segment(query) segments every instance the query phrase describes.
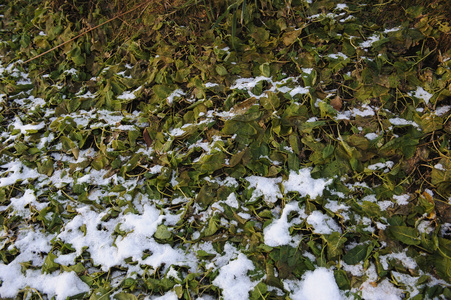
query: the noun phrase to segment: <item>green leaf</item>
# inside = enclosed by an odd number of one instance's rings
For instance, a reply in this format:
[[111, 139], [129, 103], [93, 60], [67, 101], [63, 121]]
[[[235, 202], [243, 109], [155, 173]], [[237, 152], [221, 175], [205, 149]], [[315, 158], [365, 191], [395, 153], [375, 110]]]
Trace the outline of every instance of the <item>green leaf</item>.
[[320, 110], [322, 119], [323, 118], [327, 116], [332, 117], [334, 117], [337, 113], [337, 111], [329, 104], [323, 101], [322, 101], [318, 103]]
[[322, 154], [323, 158], [325, 159], [331, 156], [334, 152], [335, 148], [334, 146], [329, 144], [330, 145], [328, 145], [323, 149]]
[[100, 170], [107, 166], [109, 161], [108, 160], [105, 156], [101, 155], [99, 155], [92, 160], [91, 165], [95, 170]]
[[110, 293], [111, 288], [109, 287], [101, 287], [92, 291], [92, 293], [89, 299], [90, 300], [100, 300], [106, 298], [108, 298], [108, 294]]
[[60, 265], [60, 266], [64, 272], [72, 272], [72, 271], [78, 274], [81, 274], [85, 272], [86, 270], [82, 263], [78, 263], [75, 265], [70, 266]]
[[268, 291], [268, 289], [267, 285], [263, 282], [259, 282], [255, 287], [250, 293], [250, 295], [249, 299], [252, 300], [266, 299], [265, 295]]
[[219, 185], [215, 183], [205, 183], [201, 188], [197, 196], [196, 201], [203, 208], [207, 208], [210, 204], [214, 202], [217, 195], [217, 190], [219, 187]]
[[70, 150], [74, 156], [74, 158], [78, 160], [79, 150], [75, 143], [67, 137], [65, 136], [61, 136], [60, 138], [62, 143], [63, 149], [63, 150], [68, 151]]
[[52, 174], [54, 170], [53, 164], [54, 166], [54, 164], [52, 159], [49, 159], [42, 162], [37, 162], [38, 167], [37, 169], [40, 174], [45, 174], [50, 177]]
[[273, 92], [268, 92], [266, 93], [267, 97], [262, 97], [260, 100], [260, 102], [264, 109], [271, 111], [273, 111], [277, 109], [280, 105], [280, 100], [278, 96]]
[[293, 30], [285, 32], [282, 37], [283, 44], [286, 46], [289, 46], [295, 42], [301, 33], [303, 31], [300, 29], [293, 29]]
[[223, 134], [228, 135], [232, 135], [236, 133], [240, 128], [242, 124], [243, 123], [231, 120], [227, 120], [229, 121], [226, 121], [222, 130]]
[[266, 77], [270, 77], [270, 68], [269, 63], [264, 63], [260, 65], [259, 68], [260, 71], [262, 76]]
[[74, 48], [70, 51], [70, 57], [75, 64], [75, 65], [80, 66], [84, 64], [85, 62], [85, 60], [81, 52], [81, 51], [80, 47], [76, 45], [76, 46], [72, 47]]
[[334, 232], [331, 234], [327, 235], [323, 235], [322, 238], [326, 241], [327, 245], [327, 250], [328, 258], [329, 260], [333, 260], [335, 259], [342, 254], [343, 250], [343, 246], [347, 239], [339, 233], [338, 232]]
[[222, 65], [217, 65], [216, 68], [216, 73], [217, 71], [218, 75], [223, 76], [227, 75], [228, 73], [227, 69]]
[[59, 264], [54, 262], [54, 261], [57, 257], [55, 254], [51, 253], [49, 253], [45, 259], [42, 267], [42, 271], [45, 273], [51, 273], [56, 270], [59, 269]]
[[222, 152], [217, 152], [217, 153], [209, 155], [205, 155], [199, 162], [200, 166], [200, 170], [201, 172], [210, 173], [222, 168], [224, 166], [225, 160], [226, 155]]
[[418, 245], [421, 243], [418, 230], [414, 228], [406, 226], [390, 226], [389, 229], [390, 233], [394, 236], [396, 240], [400, 241], [408, 245]]
[[183, 294], [183, 287], [180, 285], [178, 285], [174, 287], [174, 290], [176, 294], [179, 299], [182, 298]]
[[341, 269], [338, 269], [334, 271], [334, 274], [335, 280], [340, 290], [347, 290], [351, 289], [351, 283], [347, 275], [346, 271], [345, 271]]
[[161, 99], [165, 99], [173, 92], [174, 88], [167, 85], [154, 85], [154, 87], [152, 89], [157, 96]]
[[363, 201], [362, 206], [363, 211], [369, 216], [373, 217], [382, 215], [381, 214], [381, 211], [379, 205], [376, 203], [375, 203], [368, 201]]
[[218, 228], [216, 220], [213, 217], [209, 220], [207, 228], [205, 229], [204, 234], [206, 236], [210, 236], [216, 233], [219, 228]]
[[135, 295], [128, 293], [120, 292], [122, 293], [115, 294], [113, 297], [114, 299], [119, 300], [137, 300], [137, 297]]
[[365, 245], [358, 245], [347, 252], [343, 257], [343, 259], [345, 263], [350, 265], [354, 265], [358, 263], [366, 258], [367, 254], [368, 245], [364, 244]]
[[447, 257], [451, 258], [451, 240], [445, 238], [439, 237], [438, 240], [439, 244], [440, 252], [443, 256], [447, 256]]
[[434, 258], [434, 263], [435, 269], [439, 276], [443, 279], [449, 282], [451, 281], [451, 258], [442, 256], [435, 253]]
[[172, 236], [171, 232], [168, 229], [164, 224], [159, 224], [161, 225], [158, 225], [157, 229], [154, 235], [155, 238], [162, 240], [167, 240], [171, 238]]

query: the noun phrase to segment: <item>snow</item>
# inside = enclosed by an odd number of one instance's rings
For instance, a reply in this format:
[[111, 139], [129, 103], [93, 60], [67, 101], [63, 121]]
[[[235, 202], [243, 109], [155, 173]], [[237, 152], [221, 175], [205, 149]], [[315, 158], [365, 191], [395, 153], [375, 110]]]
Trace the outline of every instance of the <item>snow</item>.
[[[230, 89], [236, 89], [245, 90], [248, 92], [249, 96], [258, 99], [265, 96], [267, 92], [274, 92], [279, 91], [283, 93], [289, 93], [291, 97], [300, 94], [308, 94], [310, 90], [306, 87], [298, 86], [293, 87], [287, 86], [287, 84], [296, 83], [298, 82], [298, 78], [294, 77], [289, 77], [284, 79], [280, 81], [275, 81], [271, 78], [262, 76], [259, 76], [255, 78], [241, 78], [237, 79]], [[271, 86], [268, 90], [262, 91], [262, 94], [258, 95], [253, 94], [252, 90], [260, 81], [264, 81], [268, 82]], [[310, 74], [313, 69], [309, 68], [304, 68], [303, 72]]]
[[49, 297], [56, 296], [56, 300], [64, 300], [68, 297], [74, 296], [78, 294], [90, 292], [89, 286], [85, 283], [73, 272], [62, 272], [58, 274], [42, 274], [41, 271], [29, 270], [26, 271], [25, 276], [21, 271], [19, 265], [14, 268], [0, 264], [0, 278], [4, 281], [0, 289], [0, 296], [7, 298], [16, 296], [18, 290], [24, 289], [27, 287], [38, 290], [43, 293], [47, 294]]
[[152, 297], [151, 299], [154, 300], [178, 300], [178, 297], [175, 291], [170, 291], [165, 294], [161, 296]]
[[381, 39], [380, 38], [377, 34], [370, 35], [372, 36], [367, 37], [366, 41], [362, 42], [360, 45], [361, 48], [370, 48], [374, 42], [375, 42]]
[[244, 254], [240, 253], [236, 259], [231, 261], [226, 265], [220, 268], [218, 276], [214, 279], [213, 284], [217, 286], [222, 289], [222, 293], [224, 300], [249, 299], [249, 292], [255, 287], [258, 282], [249, 280], [251, 279], [247, 275], [248, 271], [254, 270], [254, 265]]
[[28, 215], [31, 208], [25, 208], [25, 206], [30, 205], [35, 207], [39, 211], [45, 208], [48, 204], [49, 203], [41, 203], [37, 202], [37, 201], [34, 191], [30, 189], [27, 189], [24, 194], [24, 195], [19, 198], [11, 198], [11, 205], [19, 216], [23, 216], [24, 217]]
[[370, 300], [397, 300], [402, 299], [401, 295], [403, 294], [402, 290], [398, 289], [391, 283], [390, 283], [388, 279], [384, 279], [383, 281], [379, 283], [366, 281], [362, 285], [362, 298]]
[[365, 117], [374, 116], [375, 114], [375, 108], [369, 105], [365, 104], [358, 108], [353, 108], [353, 109], [341, 112], [338, 112], [335, 118], [337, 120], [350, 120], [351, 118], [355, 118], [356, 116]]
[[406, 248], [403, 252], [393, 253], [392, 253], [385, 255], [381, 255], [379, 256], [381, 265], [382, 265], [385, 270], [387, 270], [389, 265], [388, 262], [389, 260], [393, 260], [393, 259], [402, 264], [406, 268], [414, 270], [417, 266], [417, 264], [413, 258], [409, 257], [408, 257], [406, 253], [407, 249]]
[[369, 140], [373, 140], [379, 137], [381, 135], [379, 135], [375, 133], [369, 133], [364, 136]]
[[72, 75], [76, 75], [78, 71], [76, 69], [72, 68], [68, 70], [66, 70], [65, 69], [64, 74]]
[[[105, 271], [114, 266], [120, 266], [124, 264], [124, 260], [130, 257], [135, 261], [157, 268], [163, 264], [167, 266], [181, 264], [186, 265], [190, 265], [185, 256], [180, 250], [176, 250], [165, 244], [158, 244], [152, 237], [156, 231], [158, 225], [163, 223], [165, 216], [160, 214], [160, 211], [150, 205], [144, 205], [142, 214], [121, 214], [118, 218], [107, 221], [101, 221], [107, 212], [96, 213], [88, 207], [83, 207], [78, 209], [79, 215], [75, 216], [71, 221], [67, 223], [64, 229], [57, 237], [66, 243], [70, 243], [76, 251], [78, 257], [84, 249], [90, 253], [93, 261], [96, 265], [100, 265], [101, 269]], [[113, 233], [116, 227], [128, 233], [125, 236], [114, 238]], [[148, 249], [151, 249], [153, 253], [143, 260], [143, 252]], [[83, 224], [85, 228], [83, 233], [80, 229]]]
[[382, 162], [370, 165], [367, 168], [370, 170], [375, 170], [373, 171], [380, 170], [384, 169], [385, 174], [386, 173], [390, 171], [390, 169], [392, 169], [394, 165], [394, 162], [390, 161], [386, 161], [388, 162], [382, 163]]
[[179, 128], [175, 128], [169, 131], [169, 135], [176, 137], [181, 136], [186, 132], [183, 129]]
[[[191, 201], [195, 196], [178, 196], [173, 198], [151, 199], [139, 191], [148, 183], [142, 174], [129, 178], [79, 165], [95, 158], [99, 153], [93, 147], [80, 151], [78, 159], [61, 152], [61, 144], [51, 145], [56, 137], [41, 118], [34, 122], [28, 121], [28, 116], [18, 110], [13, 116], [5, 115], [4, 130], [1, 134], [2, 143], [11, 148], [8, 142], [23, 138], [26, 143], [35, 132], [41, 134], [34, 146], [44, 151], [47, 146], [52, 150], [45, 156], [64, 166], [70, 165], [70, 174], [62, 167], [55, 169], [51, 176], [40, 174], [17, 158], [2, 161], [0, 168], [0, 187], [7, 187], [14, 191], [0, 211], [26, 221], [10, 232], [5, 225], [0, 232], [0, 248], [6, 247], [10, 250], [17, 250], [17, 254], [9, 264], [0, 261], [0, 297], [16, 297], [21, 289], [36, 289], [50, 298], [62, 299], [91, 291], [76, 273], [57, 270], [48, 274], [41, 270], [46, 256], [50, 253], [58, 254], [55, 262], [64, 266], [72, 266], [88, 255], [95, 266], [88, 273], [107, 271], [116, 266], [130, 276], [153, 276], [150, 270], [162, 270], [166, 277], [182, 282], [185, 272], [195, 272], [203, 268], [215, 270], [216, 276], [212, 283], [218, 287], [224, 299], [249, 299], [249, 294], [263, 278], [255, 279], [256, 265], [250, 259], [249, 248], [238, 249], [235, 244], [226, 241], [221, 254], [208, 239], [202, 242], [203, 232], [197, 226], [186, 236], [188, 240], [181, 248], [157, 242], [154, 237], [159, 225], [177, 226], [186, 208], [192, 216], [191, 221], [206, 220], [212, 216], [220, 218], [219, 224], [226, 229], [231, 224], [239, 235], [245, 232], [237, 220], [226, 220], [224, 216], [230, 210], [249, 224], [255, 222], [255, 228], [263, 232], [263, 240], [266, 246], [275, 247], [285, 246], [298, 247], [306, 232], [313, 232], [316, 239], [322, 234], [343, 233], [337, 220], [346, 222], [353, 220], [366, 231], [385, 230], [387, 221], [382, 219], [354, 216], [345, 193], [333, 190], [332, 179], [311, 177], [312, 167], [306, 167], [297, 171], [284, 169], [278, 177], [269, 178], [255, 175], [241, 178], [207, 176], [203, 180], [234, 188], [225, 200], [217, 201], [204, 211]], [[334, 268], [341, 268], [355, 276], [362, 276], [365, 283], [352, 291], [366, 299], [401, 299], [404, 291], [396, 287], [387, 279], [379, 280], [374, 264], [366, 262], [351, 266], [341, 261], [329, 269], [314, 264], [315, 270], [305, 272], [301, 279], [282, 280], [283, 285], [293, 299], [345, 299], [334, 278]], [[27, 91], [10, 99], [4, 94], [0, 94], [0, 103], [6, 107], [10, 101], [25, 108], [49, 119], [56, 127], [64, 122], [76, 124], [78, 129], [99, 129], [120, 134], [142, 130], [141, 114], [93, 109], [55, 116], [54, 112], [44, 110], [48, 99], [36, 98]], [[28, 221], [50, 205], [50, 196], [41, 191], [49, 186], [56, 189], [73, 187], [75, 183], [89, 185], [87, 199], [93, 201], [94, 205], [84, 205], [76, 195], [69, 195], [75, 199], [68, 200], [63, 189], [52, 194], [52, 200], [65, 209], [70, 206], [72, 213], [62, 216], [63, 228], [55, 234], [46, 233], [37, 223], [32, 227]], [[302, 86], [302, 77], [290, 77], [279, 81], [263, 76], [253, 78], [238, 78], [229, 89], [242, 89], [257, 100], [271, 92], [281, 92], [292, 97], [309, 93], [309, 87]], [[363, 103], [359, 108], [353, 108], [337, 113], [335, 120], [372, 117], [382, 111], [378, 116], [396, 126], [410, 125], [419, 128], [418, 123], [398, 117], [387, 117], [383, 109]], [[395, 202], [399, 205], [408, 205], [412, 195], [394, 195], [392, 200], [378, 201], [376, 195], [366, 192], [371, 188], [365, 183], [344, 183], [350, 190], [363, 189], [365, 197], [352, 200], [360, 204], [364, 201], [376, 202], [383, 211]], [[200, 112], [197, 124], [173, 124], [168, 138], [181, 137], [187, 128], [214, 121], [218, 117], [229, 119], [237, 115], [231, 111], [223, 112], [217, 107], [205, 113]], [[190, 140], [185, 149], [202, 152], [197, 160], [226, 144], [227, 137], [214, 136], [208, 141], [202, 138]], [[168, 165], [157, 157], [153, 149], [138, 148], [135, 153], [142, 153], [150, 160], [142, 162], [145, 174], [154, 180]], [[255, 221], [259, 216], [247, 206], [240, 186], [245, 181], [251, 191], [250, 201], [264, 200], [269, 208], [264, 225]], [[382, 267], [387, 269], [392, 260], [408, 269], [417, 270], [416, 261], [403, 251], [379, 256]], [[417, 293], [416, 277], [391, 270], [392, 278], [411, 289], [411, 297]], [[0, 73], [4, 72], [17, 79], [16, 84], [33, 84], [26, 74], [11, 64], [5, 68], [0, 66]], [[110, 207], [100, 211], [96, 205], [108, 199], [119, 199], [128, 205], [114, 207], [118, 215], [111, 218]], [[418, 113], [441, 117], [449, 113], [450, 105], [434, 108], [417, 108]], [[371, 163], [366, 170], [388, 172], [394, 167], [394, 161]], [[419, 86], [410, 96], [421, 99], [427, 106], [434, 95]], [[359, 47], [368, 48], [385, 34], [399, 30], [392, 28], [368, 37]], [[341, 23], [354, 17], [343, 12], [316, 15], [308, 18], [340, 18]], [[416, 224], [419, 232], [429, 234], [434, 228], [434, 222], [423, 220]], [[136, 99], [142, 86], [130, 91], [124, 91], [117, 99], [127, 101]], [[168, 190], [177, 188], [180, 169], [174, 169], [167, 184]], [[195, 254], [199, 249], [213, 255], [205, 265], [200, 265]], [[91, 99], [99, 96], [84, 87], [74, 96], [81, 99]], [[160, 296], [149, 296], [145, 299], [179, 299], [173, 289]], [[265, 81], [269, 87], [259, 95], [253, 95], [252, 90], [260, 81]], [[61, 242], [70, 244], [76, 251], [63, 255], [57, 245]], [[185, 96], [183, 89], [176, 89], [166, 99], [171, 105], [176, 98]], [[365, 133], [362, 125], [359, 129], [370, 142], [384, 133]], [[349, 59], [345, 54], [340, 52], [327, 55], [330, 59]], [[307, 214], [304, 201], [311, 201], [318, 208]], [[298, 249], [314, 263], [316, 258], [309, 250]], [[112, 186], [121, 184], [128, 192], [111, 192]], [[441, 236], [449, 235], [450, 224], [442, 224]], [[294, 151], [283, 143], [280, 147], [282, 154]], [[313, 73], [314, 68], [301, 68], [303, 76]], [[348, 10], [347, 4], [337, 4], [336, 11]], [[307, 123], [321, 120], [320, 116], [309, 116]], [[58, 213], [50, 212], [42, 217], [48, 221]], [[77, 69], [70, 69], [63, 72], [68, 75], [77, 75]], [[117, 156], [126, 165], [131, 156]], [[437, 162], [434, 169], [446, 171], [445, 166]], [[216, 87], [218, 83], [206, 82], [205, 88]], [[111, 151], [111, 140], [106, 140], [107, 151]], [[282, 295], [283, 291], [274, 287], [267, 287]], [[214, 299], [205, 294], [201, 299]], [[125, 71], [116, 74], [126, 77]], [[177, 148], [172, 159], [180, 159], [176, 156]], [[31, 269], [22, 265], [32, 264]], [[430, 284], [438, 282], [434, 277]], [[134, 67], [126, 64], [127, 70]]]
[[22, 134], [26, 134], [29, 132], [35, 132], [45, 127], [45, 123], [43, 122], [36, 124], [35, 125], [31, 124], [24, 125], [20, 119], [16, 116], [14, 122], [12, 125], [15, 129], [20, 130], [20, 131]]
[[338, 58], [346, 59], [349, 57], [344, 54], [340, 52], [336, 54], [330, 54], [327, 56], [333, 59], [340, 59]]
[[446, 114], [451, 108], [451, 106], [449, 105], [444, 105], [446, 106], [437, 107], [435, 111], [435, 114], [438, 116], [442, 116]]
[[264, 241], [267, 246], [275, 247], [289, 244], [291, 240], [291, 237], [289, 233], [289, 229], [297, 220], [293, 220], [290, 222], [288, 222], [288, 215], [294, 211], [298, 212], [301, 216], [302, 219], [306, 217], [304, 210], [299, 209], [297, 202], [293, 201], [285, 205], [283, 212], [279, 219], [273, 222], [268, 226], [264, 228]]
[[394, 195], [393, 198], [399, 206], [400, 205], [407, 205], [409, 202], [410, 196], [406, 194], [402, 195]]
[[136, 98], [136, 93], [143, 87], [141, 86], [132, 91], [126, 91], [122, 93], [122, 94], [117, 97], [117, 99], [124, 100], [132, 100]]
[[397, 118], [390, 118], [389, 121], [391, 124], [399, 126], [407, 125], [411, 125], [415, 127], [419, 128], [419, 125], [412, 121], [409, 121], [399, 117], [395, 117]]
[[290, 290], [291, 292], [291, 299], [296, 300], [329, 300], [333, 299], [336, 300], [345, 299], [338, 287], [332, 270], [321, 267], [313, 271], [309, 271], [304, 274], [301, 281], [297, 281], [287, 280], [283, 282], [285, 289]]
[[314, 230], [313, 232], [320, 234], [330, 234], [334, 232], [337, 232], [342, 233], [341, 229], [335, 221], [330, 217], [321, 212], [322, 211], [315, 210], [307, 217], [306, 221], [312, 226], [313, 226]]
[[171, 105], [176, 97], [181, 97], [185, 95], [185, 93], [184, 91], [180, 89], [178, 89], [174, 90], [167, 98], [167, 101], [169, 105]]
[[0, 174], [2, 176], [0, 179], [0, 187], [11, 185], [21, 180], [25, 183], [29, 180], [31, 180], [39, 177], [40, 175], [35, 169], [31, 169], [24, 165], [18, 160], [13, 160], [5, 165], [0, 166], [0, 168], [6, 168], [7, 170]]
[[305, 94], [309, 93], [309, 90], [307, 88], [301, 87], [297, 87], [293, 89], [292, 89], [290, 93], [289, 91], [290, 96], [294, 97], [296, 95], [301, 94]]
[[442, 171], [446, 171], [446, 170], [442, 164], [440, 163], [436, 163], [438, 164], [434, 165], [434, 168]]
[[17, 296], [17, 291], [28, 287], [37, 289], [51, 297], [56, 295], [56, 299], [66, 299], [67, 297], [86, 292], [90, 290], [88, 285], [81, 281], [74, 272], [57, 272], [50, 274], [44, 274], [39, 270], [35, 270], [27, 269], [24, 274], [21, 270], [22, 268], [21, 263], [30, 261], [34, 265], [39, 265], [43, 263], [43, 259], [34, 254], [37, 253], [49, 252], [52, 248], [50, 241], [54, 236], [39, 232], [30, 227], [28, 228], [22, 228], [15, 243], [15, 247], [20, 250], [20, 254], [11, 262], [7, 265], [0, 261], [0, 279], [3, 283], [0, 287], [0, 296], [3, 298]]
[[384, 32], [385, 33], [395, 32], [400, 30], [402, 28], [400, 27], [395, 27], [393, 28], [389, 28], [391, 29], [387, 28], [385, 29]]
[[254, 188], [252, 196], [251, 201], [255, 201], [259, 197], [263, 196], [266, 202], [271, 203], [276, 202], [278, 198], [282, 198], [282, 195], [278, 186], [279, 183], [282, 182], [282, 178], [267, 178], [259, 176], [250, 176], [245, 178], [249, 183], [249, 187]]
[[332, 179], [325, 180], [324, 178], [314, 179], [310, 176], [311, 168], [305, 168], [296, 172], [291, 169], [288, 180], [284, 182], [282, 182], [285, 192], [297, 192], [303, 197], [309, 196], [312, 199], [322, 195], [323, 191], [326, 187], [328, 185], [332, 183]]
[[420, 99], [425, 100], [423, 101], [427, 104], [429, 104], [429, 100], [431, 99], [433, 95], [426, 91], [421, 87], [417, 87], [417, 90], [414, 92], [410, 92], [409, 95], [413, 96]]

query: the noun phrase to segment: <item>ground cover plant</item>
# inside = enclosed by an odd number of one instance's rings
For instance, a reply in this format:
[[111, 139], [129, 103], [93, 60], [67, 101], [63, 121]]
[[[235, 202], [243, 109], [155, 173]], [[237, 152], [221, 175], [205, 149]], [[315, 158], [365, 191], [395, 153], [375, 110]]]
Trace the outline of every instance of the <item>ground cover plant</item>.
[[247, 1], [62, 1], [0, 1], [0, 298], [5, 299], [292, 299], [451, 299], [451, 158], [450, 154], [451, 66], [449, 4], [438, 1], [309, 1], [305, 0]]

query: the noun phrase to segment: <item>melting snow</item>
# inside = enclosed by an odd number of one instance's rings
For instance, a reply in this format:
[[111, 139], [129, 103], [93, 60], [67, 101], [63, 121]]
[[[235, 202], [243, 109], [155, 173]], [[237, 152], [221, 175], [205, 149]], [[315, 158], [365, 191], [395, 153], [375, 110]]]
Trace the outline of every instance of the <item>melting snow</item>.
[[222, 289], [222, 294], [225, 300], [248, 299], [248, 294], [255, 286], [259, 282], [255, 281], [251, 281], [247, 273], [255, 269], [253, 264], [244, 254], [240, 253], [236, 259], [231, 261], [226, 265], [220, 268], [219, 275], [214, 279], [213, 284], [216, 285]]
[[344, 299], [344, 297], [341, 293], [335, 281], [334, 274], [332, 270], [324, 268], [318, 268], [313, 271], [309, 271], [304, 274], [302, 280], [300, 281], [287, 280], [283, 282], [285, 289], [291, 291], [290, 298], [294, 300], [330, 300], [332, 299], [337, 300]]
[[417, 87], [417, 90], [414, 92], [409, 92], [409, 95], [413, 96], [420, 99], [423, 99], [426, 104], [429, 104], [429, 101], [433, 95], [424, 90], [422, 87]]

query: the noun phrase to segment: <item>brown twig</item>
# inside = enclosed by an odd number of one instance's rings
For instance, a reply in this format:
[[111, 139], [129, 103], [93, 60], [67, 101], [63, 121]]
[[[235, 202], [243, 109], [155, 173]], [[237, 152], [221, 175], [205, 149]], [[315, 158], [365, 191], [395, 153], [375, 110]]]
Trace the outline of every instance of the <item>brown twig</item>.
[[131, 12], [147, 4], [147, 1], [146, 1], [125, 12], [118, 15], [100, 24], [81, 33], [67, 41], [60, 44], [46, 51], [23, 62], [23, 64], [25, 64], [48, 53], [56, 49], [61, 47], [66, 44], [84, 35], [89, 32], [102, 26], [118, 18], [122, 17], [122, 16]]

